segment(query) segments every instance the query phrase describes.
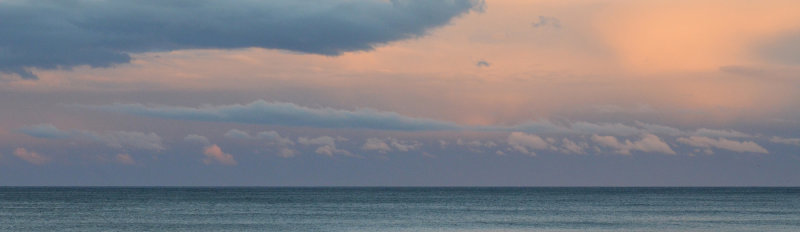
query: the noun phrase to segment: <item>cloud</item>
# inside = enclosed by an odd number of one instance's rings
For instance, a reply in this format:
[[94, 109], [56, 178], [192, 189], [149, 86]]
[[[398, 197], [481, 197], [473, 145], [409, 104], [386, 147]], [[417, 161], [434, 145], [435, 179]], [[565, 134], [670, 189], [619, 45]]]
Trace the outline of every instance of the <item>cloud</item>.
[[204, 136], [193, 134], [188, 134], [184, 139], [184, 141], [192, 143], [197, 143], [205, 145], [211, 144], [208, 138]]
[[264, 132], [259, 132], [256, 136], [257, 139], [265, 140], [267, 144], [275, 145], [279, 146], [278, 156], [285, 158], [288, 158], [296, 156], [298, 152], [288, 147], [296, 145], [291, 139], [281, 136], [278, 132], [274, 131], [262, 131]]
[[388, 138], [389, 141], [392, 147], [400, 151], [405, 152], [418, 149], [421, 145], [421, 144], [415, 141], [410, 142], [408, 141], [404, 141], [393, 138]]
[[456, 144], [459, 145], [471, 147], [484, 147], [491, 148], [497, 146], [496, 142], [490, 141], [485, 141], [485, 142], [478, 140], [474, 140], [467, 142], [459, 138], [459, 139], [456, 140]]
[[25, 148], [17, 148], [14, 152], [13, 154], [17, 157], [28, 162], [32, 164], [39, 165], [41, 165], [49, 162], [51, 158], [44, 156], [43, 156], [35, 152], [26, 150]]
[[572, 124], [572, 130], [584, 134], [600, 134], [609, 135], [628, 136], [640, 134], [642, 133], [642, 130], [638, 128], [632, 126], [628, 126], [620, 123], [598, 123], [579, 122]]
[[800, 146], [800, 138], [785, 138], [774, 136], [771, 139], [770, 137], [770, 142], [781, 144], [793, 145]]
[[285, 158], [289, 158], [293, 157], [297, 155], [297, 151], [293, 150], [294, 149], [285, 148], [281, 148], [279, 152], [278, 153], [277, 152], [278, 156]]
[[348, 156], [356, 156], [348, 151], [336, 148], [336, 138], [328, 136], [322, 136], [315, 138], [310, 138], [302, 137], [298, 138], [298, 143], [303, 145], [314, 146], [319, 146], [315, 151], [315, 153], [328, 156], [333, 156], [337, 154]]
[[438, 140], [439, 144], [440, 144], [440, 148], [445, 148], [447, 147], [449, 143], [447, 141], [443, 140]]
[[154, 133], [148, 133], [124, 131], [111, 131], [99, 133], [89, 131], [77, 130], [63, 131], [50, 124], [39, 124], [20, 129], [19, 131], [32, 137], [48, 139], [71, 139], [89, 141], [104, 144], [110, 147], [119, 148], [133, 148], [151, 150], [164, 150], [161, 137]]
[[670, 146], [657, 136], [652, 134], [643, 134], [640, 140], [636, 141], [625, 140], [621, 141], [613, 136], [605, 136], [593, 135], [591, 138], [592, 141], [602, 146], [614, 149], [615, 153], [626, 155], [631, 155], [631, 151], [651, 152], [669, 154], [673, 155], [677, 153], [672, 150]]
[[469, 150], [473, 152], [480, 153], [484, 153], [485, 149], [489, 149], [499, 146], [493, 141], [485, 141], [477, 140], [467, 141], [460, 138], [456, 140], [455, 144], [457, 145], [466, 147]]
[[481, 59], [483, 60], [479, 60], [476, 64], [477, 67], [490, 67], [491, 65], [488, 61]]
[[68, 138], [70, 135], [70, 133], [62, 131], [53, 125], [51, 124], [39, 124], [20, 129], [19, 131], [25, 134], [38, 138], [58, 139], [59, 138]]
[[694, 135], [712, 137], [743, 138], [754, 137], [753, 135], [733, 130], [722, 130], [702, 128], [693, 131], [689, 130], [683, 130], [673, 127], [636, 121], [633, 125], [628, 125], [620, 123], [595, 123], [582, 121], [569, 123], [557, 124], [545, 121], [540, 122], [533, 122], [505, 128], [499, 127], [490, 128], [485, 130], [513, 130], [524, 131], [530, 133], [544, 134], [581, 135], [602, 135], [625, 136], [634, 136], [646, 134], [652, 134], [674, 136], [689, 136]]
[[751, 135], [741, 132], [733, 130], [718, 130], [702, 128], [695, 131], [694, 135], [700, 136], [711, 137], [737, 138], [745, 138], [752, 137]]
[[116, 162], [121, 163], [119, 164], [133, 165], [136, 163], [134, 159], [128, 154], [124, 154], [124, 153], [122, 154], [117, 154], [115, 157]]
[[578, 132], [569, 127], [571, 124], [560, 125], [549, 121], [538, 121], [536, 122], [529, 122], [509, 127], [493, 128], [491, 130], [508, 131], [521, 131], [529, 133], [548, 134], [574, 134]]
[[224, 137], [234, 139], [255, 139], [249, 135], [249, 133], [240, 130], [234, 129], [232, 129], [230, 130], [224, 134]]
[[554, 17], [543, 16], [539, 16], [539, 20], [535, 22], [531, 25], [535, 28], [539, 28], [550, 27], [558, 29], [562, 28], [561, 27], [561, 23], [559, 19]]
[[728, 66], [721, 66], [719, 69], [721, 72], [738, 75], [743, 76], [760, 76], [766, 74], [766, 71], [762, 69], [758, 68], [745, 66], [735, 65], [730, 65]]
[[663, 134], [673, 136], [678, 136], [683, 135], [686, 133], [679, 129], [667, 126], [645, 123], [637, 121], [635, 124], [640, 127], [642, 128], [649, 133], [656, 134]]
[[158, 106], [147, 106], [140, 104], [119, 104], [100, 106], [84, 106], [93, 109], [152, 117], [185, 120], [231, 122], [257, 124], [266, 124], [292, 126], [303, 126], [325, 128], [351, 128], [412, 131], [421, 130], [454, 130], [462, 128], [458, 124], [447, 122], [406, 116], [391, 112], [379, 111], [371, 109], [345, 110], [326, 108], [309, 108], [289, 103], [258, 101], [243, 105], [238, 104], [214, 106], [205, 106], [196, 108], [186, 107]]
[[368, 138], [362, 146], [363, 151], [364, 150], [373, 151], [377, 151], [381, 153], [385, 153], [391, 151], [392, 149], [387, 143], [380, 139], [376, 138]]
[[98, 141], [112, 147], [120, 148], [129, 147], [151, 150], [165, 150], [161, 143], [161, 137], [154, 133], [147, 134], [140, 132], [116, 131], [102, 134], [91, 133], [86, 135], [86, 137], [93, 137], [93, 140]]
[[746, 152], [768, 154], [768, 150], [754, 142], [750, 141], [745, 141], [741, 142], [729, 140], [725, 138], [714, 139], [712, 138], [700, 136], [692, 136], [686, 137], [678, 138], [678, 142], [686, 144], [691, 146], [703, 148], [715, 148], [727, 150], [737, 152]]
[[328, 156], [332, 156], [336, 154], [340, 154], [348, 156], [353, 155], [347, 151], [339, 149], [338, 150], [335, 146], [329, 145], [325, 145], [318, 147], [315, 151], [315, 153]]
[[692, 131], [685, 131], [672, 127], [661, 125], [645, 123], [637, 121], [632, 125], [628, 125], [620, 123], [594, 123], [582, 121], [560, 125], [555, 124], [546, 122], [536, 122], [528, 123], [504, 129], [514, 129], [534, 133], [555, 134], [602, 135], [625, 136], [635, 136], [645, 134], [657, 134], [673, 136], [685, 136], [694, 135], [712, 137], [741, 138], [754, 137], [752, 135], [734, 130], [721, 130], [702, 128]]
[[284, 137], [281, 136], [278, 132], [274, 131], [262, 131], [264, 132], [259, 132], [256, 137], [260, 139], [267, 140], [268, 142], [280, 145], [286, 146], [290, 146], [295, 144], [291, 139]]
[[206, 157], [202, 160], [206, 164], [218, 163], [224, 165], [228, 165], [230, 166], [237, 165], [237, 161], [234, 159], [233, 155], [223, 152], [220, 147], [215, 144], [214, 145], [206, 146], [203, 153]]
[[758, 50], [761, 56], [767, 60], [782, 64], [796, 65], [800, 65], [800, 31], [796, 31], [794, 32], [786, 33], [763, 43]]
[[[631, 124], [576, 121], [556, 123], [545, 120], [507, 126], [501, 125], [471, 126], [446, 121], [408, 116], [397, 113], [370, 109], [347, 110], [327, 108], [309, 108], [290, 103], [272, 102], [258, 100], [244, 105], [240, 104], [193, 107], [167, 106], [151, 106], [140, 104], [118, 104], [94, 106], [79, 106], [84, 108], [142, 116], [180, 120], [247, 123], [320, 128], [342, 128], [411, 131], [461, 131], [466, 130], [504, 132], [522, 132], [532, 134], [561, 135], [586, 135], [639, 136], [645, 134], [676, 136], [694, 136], [737, 138], [746, 138], [755, 136], [734, 130], [700, 128], [696, 130], [683, 130], [668, 126], [638, 122]], [[41, 134], [46, 136], [57, 137], [62, 135], [54, 132], [49, 128], [43, 127], [27, 132], [31, 134]], [[254, 138], [249, 133], [238, 130], [230, 130], [225, 137], [234, 138]]]
[[377, 138], [368, 138], [365, 143], [362, 147], [363, 150], [368, 150], [377, 151], [381, 153], [389, 152], [395, 150], [406, 152], [418, 149], [422, 145], [418, 142], [414, 141], [403, 141], [398, 139], [392, 138], [381, 139]]
[[186, 49], [232, 49], [256, 47], [326, 55], [338, 55], [344, 52], [370, 50], [379, 45], [394, 41], [424, 36], [431, 29], [447, 24], [453, 18], [473, 10], [483, 10], [483, 0], [309, 0], [305, 1], [285, 0], [260, 1], [240, 0], [217, 1], [211, 0], [176, 0], [142, 1], [126, 0], [104, 1], [79, 0], [67, 1], [56, 0], [24, 1], [0, 1], [0, 72], [15, 73], [26, 79], [36, 78], [29, 68], [54, 69], [88, 65], [94, 67], [106, 67], [131, 61], [131, 54], [153, 51], [166, 51]]
[[265, 142], [265, 144], [278, 146], [277, 155], [284, 158], [288, 158], [296, 156], [297, 152], [289, 147], [296, 145], [295, 142], [288, 138], [281, 136], [278, 132], [274, 131], [265, 131], [257, 133], [255, 136], [252, 136], [247, 132], [236, 129], [232, 129], [224, 134], [224, 137], [232, 139], [247, 140], [261, 140]]
[[533, 150], [541, 150], [550, 148], [550, 144], [544, 139], [536, 135], [528, 134], [521, 132], [512, 132], [507, 139], [508, 144], [515, 150], [523, 154], [536, 155]]
[[284, 146], [291, 146], [295, 144], [291, 139], [281, 136], [278, 132], [274, 131], [265, 131], [257, 133], [256, 136], [252, 136], [247, 132], [236, 129], [232, 129], [224, 134], [224, 137], [234, 139], [241, 139], [254, 140], [258, 139], [265, 140], [269, 143]]
[[588, 146], [589, 145], [583, 144], [579, 144], [570, 140], [566, 138], [563, 138], [561, 142], [562, 144], [562, 148], [560, 149], [563, 153], [570, 154], [586, 154], [584, 148]]

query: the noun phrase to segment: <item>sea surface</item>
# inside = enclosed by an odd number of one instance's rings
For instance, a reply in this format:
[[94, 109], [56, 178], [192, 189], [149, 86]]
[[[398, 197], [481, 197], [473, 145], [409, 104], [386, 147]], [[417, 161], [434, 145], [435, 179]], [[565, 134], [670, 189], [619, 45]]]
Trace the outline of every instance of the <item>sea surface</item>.
[[800, 188], [323, 188], [173, 188], [153, 187], [131, 188], [103, 187], [0, 187], [0, 231], [773, 231], [800, 231]]

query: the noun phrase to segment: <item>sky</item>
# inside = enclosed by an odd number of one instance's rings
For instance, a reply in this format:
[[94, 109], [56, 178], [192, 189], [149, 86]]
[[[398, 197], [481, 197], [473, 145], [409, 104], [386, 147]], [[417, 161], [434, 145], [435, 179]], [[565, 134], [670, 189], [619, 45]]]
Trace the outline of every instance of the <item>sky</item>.
[[792, 0], [362, 0], [136, 0], [0, 0], [0, 131], [0, 185], [161, 186], [800, 186], [800, 13], [800, 2]]

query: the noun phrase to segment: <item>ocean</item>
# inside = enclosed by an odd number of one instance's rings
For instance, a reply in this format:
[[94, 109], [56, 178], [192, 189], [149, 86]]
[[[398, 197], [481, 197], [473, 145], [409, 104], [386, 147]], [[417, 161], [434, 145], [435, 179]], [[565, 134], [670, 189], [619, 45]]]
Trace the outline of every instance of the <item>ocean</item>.
[[184, 187], [0, 187], [0, 231], [773, 231], [800, 231], [800, 188], [590, 188], [464, 187], [442, 188], [394, 187], [317, 187], [309, 188], [269, 187]]

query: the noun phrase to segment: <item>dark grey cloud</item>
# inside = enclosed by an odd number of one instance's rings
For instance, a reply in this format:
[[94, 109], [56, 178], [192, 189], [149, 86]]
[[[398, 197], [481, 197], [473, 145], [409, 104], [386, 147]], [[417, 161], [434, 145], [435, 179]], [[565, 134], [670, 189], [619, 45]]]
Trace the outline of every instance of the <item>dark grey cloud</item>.
[[488, 61], [484, 60], [479, 60], [476, 64], [477, 67], [490, 67], [491, 65]]
[[427, 130], [451, 130], [462, 129], [460, 125], [449, 122], [406, 116], [392, 112], [379, 111], [370, 109], [348, 110], [325, 108], [312, 108], [300, 106], [291, 103], [271, 102], [261, 100], [246, 104], [240, 104], [196, 107], [150, 106], [139, 104], [119, 104], [100, 106], [84, 106], [88, 108], [113, 112], [161, 118], [184, 120], [230, 122], [257, 124], [264, 124], [313, 127], [320, 128], [351, 128], [389, 130], [406, 130], [410, 131]]
[[103, 67], [129, 62], [133, 53], [187, 49], [230, 49], [256, 47], [326, 55], [336, 55], [350, 51], [364, 51], [388, 42], [422, 36], [430, 29], [447, 24], [453, 18], [470, 11], [483, 9], [484, 0], [302, 0], [272, 0], [268, 1], [238, 0], [219, 1], [211, 0], [44, 0], [34, 1], [7, 0], [0, 3], [0, 72], [17, 74], [26, 79], [36, 79], [30, 68], [65, 69], [81, 65]]

